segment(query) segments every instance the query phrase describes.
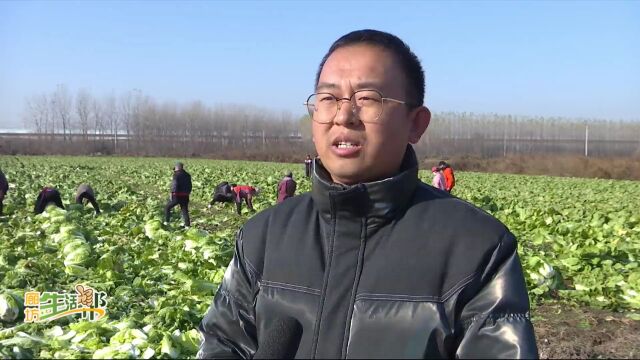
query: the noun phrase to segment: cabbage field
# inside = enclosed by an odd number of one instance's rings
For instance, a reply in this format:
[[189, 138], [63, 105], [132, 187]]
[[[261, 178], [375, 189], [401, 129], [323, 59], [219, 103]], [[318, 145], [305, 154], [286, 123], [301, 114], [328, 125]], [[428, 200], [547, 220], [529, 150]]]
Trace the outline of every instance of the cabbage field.
[[[5, 203], [5, 215], [0, 218], [0, 358], [46, 357], [51, 358], [179, 358], [195, 356], [200, 338], [196, 328], [209, 305], [232, 255], [235, 232], [251, 214], [244, 206], [242, 215], [236, 215], [233, 204], [219, 204], [207, 209], [213, 187], [223, 180], [256, 186], [262, 189], [261, 195], [253, 201], [257, 212], [275, 204], [276, 186], [285, 170], [293, 170], [300, 193], [310, 189], [310, 182], [303, 177], [303, 165], [203, 160], [186, 160], [185, 169], [192, 174], [193, 188], [190, 207], [192, 228], [182, 228], [178, 208], [174, 209], [171, 224], [161, 223], [175, 159], [60, 157], [0, 157], [0, 166], [11, 184]], [[619, 312], [632, 319], [640, 320], [640, 182], [471, 173], [457, 172], [454, 194], [483, 208], [503, 221], [519, 239], [519, 249], [533, 305], [551, 300]], [[107, 294], [107, 316], [94, 322], [70, 317], [44, 322], [25, 323], [23, 304], [26, 291], [73, 292], [77, 283]], [[51, 208], [35, 217], [32, 212], [38, 191], [46, 185], [58, 187], [67, 210]], [[82, 183], [90, 183], [96, 191], [102, 214], [96, 216], [92, 208], [73, 204], [76, 187]], [[430, 173], [421, 172], [424, 181], [430, 183]]]

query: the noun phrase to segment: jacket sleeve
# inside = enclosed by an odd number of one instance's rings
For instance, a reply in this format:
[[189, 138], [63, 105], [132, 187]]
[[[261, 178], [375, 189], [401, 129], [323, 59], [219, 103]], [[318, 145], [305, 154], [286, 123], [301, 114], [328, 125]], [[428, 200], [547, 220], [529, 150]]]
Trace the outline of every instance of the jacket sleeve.
[[40, 191], [40, 192], [37, 197], [35, 203], [34, 208], [34, 212], [37, 213], [39, 208], [39, 206], [42, 200], [43, 195], [43, 191]]
[[237, 236], [234, 256], [225, 273], [224, 279], [215, 296], [211, 305], [199, 327], [204, 339], [197, 354], [197, 359], [212, 358], [252, 358], [257, 348], [257, 340], [255, 318], [255, 298], [257, 294], [257, 276], [247, 265], [242, 248], [242, 229]]
[[0, 191], [1, 191], [6, 194], [8, 191], [8, 182], [4, 174], [0, 171]]
[[516, 242], [513, 236], [508, 232], [492, 255], [488, 265], [481, 275], [483, 285], [478, 293], [467, 302], [462, 311], [461, 317], [463, 333], [456, 351], [456, 358], [538, 358], [538, 354], [533, 325], [530, 320], [528, 294], [519, 258], [516, 249]]
[[292, 197], [293, 196], [295, 195], [295, 192], [297, 188], [297, 185], [295, 181], [293, 180], [291, 180], [289, 184], [289, 186], [287, 190], [287, 194]]
[[174, 176], [173, 176], [170, 188], [170, 190], [172, 193], [177, 192], [178, 181], [177, 176], [175, 173]]

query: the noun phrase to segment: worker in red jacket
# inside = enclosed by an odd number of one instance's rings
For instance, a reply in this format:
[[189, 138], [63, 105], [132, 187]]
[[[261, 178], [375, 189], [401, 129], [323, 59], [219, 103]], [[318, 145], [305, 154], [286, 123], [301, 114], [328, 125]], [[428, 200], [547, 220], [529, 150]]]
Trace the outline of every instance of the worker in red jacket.
[[455, 178], [454, 173], [452, 168], [449, 164], [444, 161], [440, 161], [439, 163], [439, 167], [442, 171], [444, 175], [446, 186], [445, 190], [450, 193], [451, 193], [451, 191], [455, 185]]
[[252, 186], [248, 185], [236, 185], [232, 185], [232, 189], [235, 195], [236, 210], [239, 215], [241, 214], [242, 200], [244, 199], [250, 211], [254, 211], [252, 202], [252, 198], [258, 194], [258, 189]]

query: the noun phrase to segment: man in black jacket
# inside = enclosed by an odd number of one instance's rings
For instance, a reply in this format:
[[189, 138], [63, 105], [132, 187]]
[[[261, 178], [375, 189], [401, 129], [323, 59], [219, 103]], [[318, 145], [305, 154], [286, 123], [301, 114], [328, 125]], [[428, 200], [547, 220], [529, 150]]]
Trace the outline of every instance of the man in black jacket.
[[352, 31], [335, 42], [321, 62], [316, 78], [315, 93], [307, 99], [314, 141], [320, 160], [314, 160], [312, 192], [289, 199], [254, 216], [238, 231], [234, 256], [210, 307], [199, 327], [204, 338], [198, 358], [268, 357], [329, 358], [532, 358], [538, 357], [533, 327], [530, 321], [527, 291], [514, 237], [504, 225], [485, 212], [464, 201], [422, 183], [418, 177], [418, 163], [411, 144], [417, 143], [429, 125], [430, 112], [424, 105], [424, 74], [418, 59], [401, 39], [387, 33], [372, 30]]
[[96, 213], [96, 214], [100, 214], [100, 210], [97, 202], [95, 198], [95, 193], [91, 186], [87, 184], [81, 184], [78, 188], [76, 193], [76, 197], [75, 199], [77, 204], [83, 204], [83, 201], [86, 200], [91, 203]]
[[211, 208], [215, 202], [228, 203], [234, 202], [235, 196], [234, 192], [233, 192], [232, 188], [236, 184], [231, 185], [228, 181], [224, 181], [217, 185], [212, 195], [212, 199], [210, 202], [208, 207]]
[[167, 224], [170, 220], [171, 211], [176, 205], [180, 205], [184, 226], [189, 227], [190, 225], [190, 220], [188, 207], [190, 194], [192, 189], [191, 175], [184, 170], [184, 166], [181, 162], [177, 162], [174, 168], [174, 173], [171, 185], [171, 193], [169, 201], [165, 208], [165, 221]]
[[4, 174], [0, 168], [0, 216], [4, 215], [3, 214], [3, 204], [4, 198], [9, 189], [8, 182]]

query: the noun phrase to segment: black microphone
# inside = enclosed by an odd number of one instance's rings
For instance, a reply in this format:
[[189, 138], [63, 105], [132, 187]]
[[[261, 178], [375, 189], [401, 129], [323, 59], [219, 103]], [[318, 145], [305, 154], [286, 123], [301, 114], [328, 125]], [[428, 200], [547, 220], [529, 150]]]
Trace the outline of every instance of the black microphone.
[[301, 324], [295, 319], [291, 317], [277, 317], [273, 323], [259, 339], [258, 348], [253, 358], [256, 359], [271, 359], [294, 358], [297, 352], [302, 335], [303, 330]]

